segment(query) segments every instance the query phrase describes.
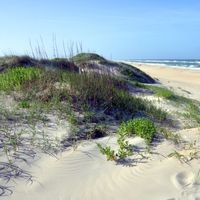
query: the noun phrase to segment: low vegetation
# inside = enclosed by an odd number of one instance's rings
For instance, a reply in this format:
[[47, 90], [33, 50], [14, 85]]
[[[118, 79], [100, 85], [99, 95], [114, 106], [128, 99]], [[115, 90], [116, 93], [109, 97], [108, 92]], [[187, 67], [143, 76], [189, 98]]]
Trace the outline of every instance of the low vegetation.
[[148, 145], [149, 144], [150, 144], [156, 131], [154, 124], [149, 119], [145, 118], [138, 118], [134, 119], [130, 119], [128, 122], [123, 122], [120, 126], [117, 135], [117, 143], [118, 147], [117, 151], [113, 150], [110, 146], [103, 146], [99, 143], [97, 143], [97, 145], [101, 153], [107, 157], [107, 160], [112, 160], [116, 161], [125, 159], [129, 156], [133, 155], [134, 151], [133, 152], [133, 147], [128, 143], [127, 138], [129, 136], [137, 135], [145, 139]]
[[38, 68], [34, 68], [30, 67], [29, 68], [17, 67], [19, 68], [14, 68], [9, 70], [5, 73], [0, 74], [0, 90], [7, 91], [13, 90], [17, 90], [21, 89], [22, 84], [26, 81], [30, 81], [41, 76], [42, 72], [43, 71]]
[[118, 134], [117, 139], [118, 148], [117, 150], [113, 150], [110, 146], [106, 146], [102, 145], [99, 143], [97, 143], [97, 146], [102, 154], [105, 155], [108, 161], [117, 161], [126, 159], [127, 157], [132, 155], [133, 153], [133, 149], [126, 139], [126, 136], [121, 134]]
[[135, 119], [130, 119], [129, 121], [125, 122], [122, 123], [119, 128], [119, 133], [127, 135], [136, 135], [141, 137], [145, 139], [148, 144], [151, 143], [152, 140], [156, 131], [155, 127], [151, 120], [150, 120], [146, 118], [137, 118]]
[[150, 85], [144, 84], [137, 82], [133, 82], [134, 85], [138, 87], [143, 88], [152, 92], [157, 96], [160, 97], [162, 97], [169, 100], [175, 100], [177, 97], [177, 95], [171, 90], [165, 87], [156, 85]]
[[149, 102], [133, 96], [128, 93], [126, 83], [113, 77], [108, 74], [90, 73], [78, 73], [62, 71], [58, 71], [54, 72], [50, 71], [46, 71], [36, 68], [30, 68], [16, 67], [18, 68], [11, 69], [1, 75], [0, 86], [1, 90], [18, 90], [20, 89], [23, 94], [21, 97], [21, 106], [24, 107], [31, 105], [31, 101], [42, 103], [54, 103], [54, 106], [58, 105], [62, 102], [67, 102], [71, 104], [71, 106], [77, 110], [85, 111], [93, 109], [104, 110], [105, 114], [116, 114], [116, 117], [127, 115], [132, 116], [136, 114], [151, 115], [156, 121], [163, 121], [166, 117], [166, 113], [155, 107]]
[[200, 124], [200, 102], [196, 100], [191, 99], [177, 94], [173, 91], [167, 88], [159, 86], [153, 85], [149, 85], [136, 82], [133, 82], [131, 83], [138, 87], [143, 88], [152, 92], [157, 96], [165, 99], [168, 100], [177, 107], [180, 107], [185, 111], [179, 114], [193, 121], [193, 124], [195, 124], [195, 126]]
[[200, 102], [194, 101], [190, 101], [186, 103], [186, 111], [183, 115], [188, 118], [196, 122], [197, 125], [200, 125]]

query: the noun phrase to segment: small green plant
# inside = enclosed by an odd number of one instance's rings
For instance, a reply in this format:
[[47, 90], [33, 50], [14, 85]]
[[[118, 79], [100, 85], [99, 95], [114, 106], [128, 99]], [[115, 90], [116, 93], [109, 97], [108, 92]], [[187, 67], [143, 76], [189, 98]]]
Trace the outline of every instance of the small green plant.
[[103, 147], [100, 143], [97, 143], [97, 146], [102, 154], [105, 155], [106, 155], [108, 161], [116, 161], [117, 159], [117, 158], [116, 154], [114, 150], [112, 150], [110, 146], [107, 146]]
[[[131, 146], [126, 139], [127, 137], [133, 134], [135, 134], [145, 139], [148, 144], [151, 142], [153, 137], [156, 130], [153, 123], [148, 119], [146, 118], [139, 118], [135, 119], [132, 119], [127, 122], [124, 122], [121, 124], [117, 134], [117, 143], [119, 148], [118, 149], [116, 153], [114, 150], [112, 150], [110, 146], [106, 146], [104, 147], [100, 144], [98, 143], [97, 145], [100, 150], [100, 151], [102, 154], [107, 156], [107, 160], [122, 160], [133, 154], [133, 150]], [[109, 159], [111, 158], [116, 158], [114, 159]]]
[[145, 139], [148, 144], [151, 143], [152, 140], [156, 131], [155, 127], [152, 121], [146, 118], [138, 118], [134, 119], [130, 119], [129, 121], [121, 123], [119, 130], [119, 133], [126, 135], [132, 135], [134, 134], [141, 137]]
[[118, 134], [118, 137], [117, 142], [119, 147], [118, 151], [116, 155], [118, 158], [123, 160], [124, 159], [127, 157], [132, 155], [133, 153], [133, 151], [131, 147], [128, 142], [129, 141], [126, 141], [125, 135], [121, 134]]
[[101, 144], [97, 143], [97, 145], [100, 151], [103, 155], [106, 155], [108, 161], [109, 160], [115, 160], [113, 161], [119, 160], [123, 160], [127, 158], [127, 157], [132, 155], [133, 154], [133, 150], [130, 145], [126, 139], [127, 135], [121, 132], [118, 132], [117, 138], [117, 142], [118, 146], [119, 147], [117, 151], [112, 150], [110, 146], [105, 146], [104, 148]]

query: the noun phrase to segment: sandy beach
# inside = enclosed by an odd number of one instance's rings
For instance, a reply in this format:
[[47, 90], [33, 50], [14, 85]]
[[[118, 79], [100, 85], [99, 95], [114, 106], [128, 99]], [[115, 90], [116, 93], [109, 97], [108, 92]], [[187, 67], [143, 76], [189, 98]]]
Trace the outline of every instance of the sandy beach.
[[128, 62], [130, 64], [137, 67], [148, 74], [156, 79], [164, 85], [170, 87], [174, 88], [176, 91], [185, 96], [187, 96], [194, 99], [200, 100], [200, 89], [199, 91], [200, 85], [200, 70], [196, 69], [175, 68], [173, 67], [165, 67], [161, 65], [152, 65], [141, 63], [143, 64]]
[[[183, 146], [176, 145], [171, 141], [165, 139], [157, 143], [153, 144], [151, 153], [147, 151], [147, 147], [145, 141], [138, 137], [130, 138], [129, 141], [137, 152], [126, 162], [117, 163], [113, 161], [106, 161], [105, 157], [101, 155], [97, 147], [96, 142], [104, 144], [109, 144], [116, 149], [116, 136], [111, 136], [96, 140], [83, 142], [76, 148], [69, 148], [65, 151], [57, 156], [56, 158], [48, 155], [39, 154], [39, 159], [32, 162], [30, 166], [26, 167], [28, 172], [33, 176], [32, 181], [25, 182], [19, 178], [9, 182], [9, 186], [14, 188], [14, 193], [3, 198], [7, 200], [31, 200], [35, 199], [48, 200], [84, 200], [104, 199], [107, 200], [121, 200], [123, 199], [130, 200], [189, 200], [200, 199], [200, 179], [199, 172], [200, 161], [197, 159], [190, 159], [191, 153], [199, 152], [200, 130], [198, 127], [180, 130], [174, 133], [180, 135], [183, 140]], [[136, 66], [158, 80], [164, 85], [172, 88], [185, 95], [195, 99], [200, 99], [200, 71], [149, 66], [144, 64], [135, 64], [132, 65]], [[183, 156], [180, 160], [175, 157], [169, 157], [169, 153], [178, 152]], [[66, 132], [66, 129], [60, 129], [56, 132]], [[184, 163], [184, 159], [189, 160]]]

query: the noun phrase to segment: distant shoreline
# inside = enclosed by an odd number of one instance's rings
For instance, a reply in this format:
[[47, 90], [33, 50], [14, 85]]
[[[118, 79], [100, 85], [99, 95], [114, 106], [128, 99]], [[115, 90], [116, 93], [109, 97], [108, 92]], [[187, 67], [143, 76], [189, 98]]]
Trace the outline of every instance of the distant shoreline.
[[[163, 84], [174, 89], [174, 90], [178, 92], [182, 95], [186, 95], [194, 99], [200, 100], [200, 89], [199, 91], [200, 85], [200, 68], [197, 70], [193, 68], [188, 68], [174, 67], [159, 65], [150, 65], [146, 63], [126, 62], [125, 62], [140, 69]], [[188, 91], [190, 91], [190, 95], [183, 93], [183, 88]]]
[[135, 60], [131, 61], [124, 61], [128, 63], [133, 63], [141, 65], [143, 64], [155, 67], [167, 67], [181, 69], [189, 69], [200, 70], [200, 60], [143, 60], [145, 61], [139, 60]]

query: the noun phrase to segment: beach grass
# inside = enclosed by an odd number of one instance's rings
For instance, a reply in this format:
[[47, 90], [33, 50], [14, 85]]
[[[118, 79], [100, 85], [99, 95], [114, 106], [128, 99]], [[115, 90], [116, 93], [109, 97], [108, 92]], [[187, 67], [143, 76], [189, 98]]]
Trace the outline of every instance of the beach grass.
[[114, 77], [109, 74], [97, 73], [79, 73], [63, 71], [47, 71], [32, 67], [26, 68], [19, 67], [10, 69], [3, 73], [0, 78], [0, 90], [21, 90], [23, 94], [21, 103], [21, 107], [28, 107], [31, 105], [30, 101], [35, 101], [41, 103], [54, 103], [55, 106], [62, 102], [66, 102], [70, 103], [72, 107], [82, 111], [91, 109], [102, 110], [107, 114], [123, 116], [123, 114], [132, 116], [137, 114], [141, 114], [149, 116], [158, 121], [165, 120], [166, 116], [165, 112], [157, 108], [147, 101], [134, 96], [129, 93], [125, 82]]
[[31, 67], [27, 68], [21, 67], [15, 67], [17, 68], [10, 69], [5, 73], [0, 74], [0, 90], [6, 91], [15, 90], [19, 90], [21, 87], [23, 83], [23, 82], [32, 80], [33, 79], [38, 77], [42, 74], [42, 70], [38, 68], [34, 67], [36, 68]]

